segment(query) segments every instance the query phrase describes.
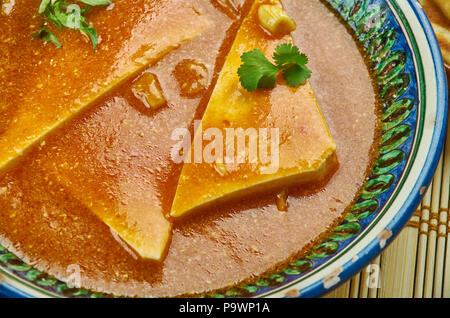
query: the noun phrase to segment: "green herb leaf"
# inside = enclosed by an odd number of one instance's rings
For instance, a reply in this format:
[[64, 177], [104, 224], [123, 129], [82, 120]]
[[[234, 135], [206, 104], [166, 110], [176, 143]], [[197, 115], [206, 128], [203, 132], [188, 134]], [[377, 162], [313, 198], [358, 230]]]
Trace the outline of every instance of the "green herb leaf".
[[81, 9], [81, 12], [82, 14], [86, 14], [89, 10], [91, 6], [89, 5], [88, 5], [83, 9]]
[[311, 71], [305, 66], [308, 62], [308, 57], [304, 54], [300, 53], [299, 48], [289, 43], [278, 46], [274, 54], [273, 58], [276, 64], [280, 67], [284, 69], [283, 76], [288, 84], [293, 87], [295, 87], [306, 83], [307, 79], [311, 77]]
[[294, 64], [288, 67], [287, 67], [283, 73], [283, 76], [289, 86], [293, 87], [297, 87], [297, 86], [305, 84], [308, 78], [310, 78], [312, 73], [307, 67], [303, 65]]
[[296, 87], [306, 83], [312, 72], [306, 66], [308, 59], [305, 54], [300, 53], [299, 48], [289, 43], [279, 45], [276, 49], [273, 56], [274, 64], [269, 61], [260, 50], [256, 50], [244, 53], [241, 57], [243, 63], [238, 70], [238, 74], [240, 78], [241, 85], [250, 92], [254, 91], [258, 88], [271, 88], [275, 87], [276, 79], [281, 70], [283, 73], [283, 77], [289, 86]]
[[50, 42], [57, 46], [59, 49], [61, 46], [61, 45], [57, 38], [53, 33], [49, 31], [44, 27], [42, 27], [39, 31], [31, 34], [31, 36], [36, 37], [34, 38], [40, 39], [46, 42]]
[[250, 92], [254, 91], [258, 88], [269, 88], [275, 86], [276, 78], [280, 70], [278, 67], [273, 64], [266, 58], [261, 50], [257, 49], [256, 50], [245, 53], [240, 57], [243, 63], [239, 68], [238, 72], [242, 86]]
[[308, 59], [306, 55], [301, 53], [300, 52], [298, 47], [288, 43], [282, 44], [277, 47], [274, 53], [273, 58], [276, 64], [280, 67], [285, 67], [291, 64], [305, 65], [308, 63]]
[[98, 43], [98, 41], [97, 30], [93, 28], [88, 27], [84, 27], [80, 30], [86, 33], [90, 38], [93, 45], [93, 46], [94, 52]]

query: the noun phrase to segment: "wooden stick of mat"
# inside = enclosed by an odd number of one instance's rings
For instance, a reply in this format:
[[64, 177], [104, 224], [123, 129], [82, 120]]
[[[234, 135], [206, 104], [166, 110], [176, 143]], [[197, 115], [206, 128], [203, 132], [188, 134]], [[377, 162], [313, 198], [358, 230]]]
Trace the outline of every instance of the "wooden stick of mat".
[[450, 128], [449, 126], [444, 154], [444, 167], [442, 187], [441, 205], [441, 209], [439, 227], [438, 250], [437, 248], [438, 270], [436, 279], [438, 280], [440, 276], [443, 282], [442, 293], [442, 297], [450, 298], [450, 224], [449, 211], [450, 189]]
[[361, 273], [359, 273], [354, 277], [353, 277], [350, 283], [350, 298], [357, 298], [359, 297], [359, 293], [361, 278]]
[[[443, 160], [441, 156], [433, 181], [432, 196], [430, 214], [430, 219], [427, 248], [426, 267], [423, 298], [433, 298], [434, 280], [436, 257], [437, 235], [437, 230], [439, 214], [437, 212], [439, 209], [441, 192], [442, 170], [442, 162]], [[436, 297], [440, 297], [440, 295], [436, 295]]]
[[398, 238], [382, 253], [381, 272], [380, 278], [381, 284], [378, 297], [383, 298], [399, 297], [404, 298], [409, 298], [413, 297], [414, 291], [414, 280], [415, 276], [418, 241], [420, 214], [418, 209], [410, 221], [417, 226], [407, 226], [398, 236]]

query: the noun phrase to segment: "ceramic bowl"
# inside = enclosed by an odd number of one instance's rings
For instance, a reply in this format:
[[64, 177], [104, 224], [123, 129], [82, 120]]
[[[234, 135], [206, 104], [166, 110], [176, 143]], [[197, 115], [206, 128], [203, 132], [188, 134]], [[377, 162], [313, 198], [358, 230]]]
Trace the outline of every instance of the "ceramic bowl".
[[[447, 114], [447, 84], [444, 66], [438, 45], [430, 24], [417, 0], [326, 0], [329, 6], [353, 32], [371, 63], [382, 104], [382, 135], [377, 159], [355, 205], [347, 214], [343, 220], [325, 239], [302, 258], [294, 261], [281, 271], [263, 278], [252, 284], [233, 287], [220, 294], [211, 294], [210, 297], [316, 297], [325, 294], [357, 273], [387, 247], [408, 221], [423, 197], [435, 171], [445, 138]], [[0, 292], [7, 296], [44, 296], [99, 297], [106, 296], [83, 289], [74, 289], [25, 263], [8, 251], [0, 246], [0, 271], [5, 278], [0, 287]]]

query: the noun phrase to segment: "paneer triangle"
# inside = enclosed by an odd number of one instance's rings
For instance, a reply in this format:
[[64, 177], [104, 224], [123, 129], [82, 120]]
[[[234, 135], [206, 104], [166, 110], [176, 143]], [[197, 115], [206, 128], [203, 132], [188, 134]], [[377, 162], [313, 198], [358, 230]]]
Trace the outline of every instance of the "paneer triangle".
[[[177, 188], [170, 215], [175, 218], [184, 216], [191, 212], [209, 207], [214, 203], [242, 197], [257, 192], [265, 191], [296, 184], [320, 182], [337, 166], [336, 147], [309, 83], [295, 88], [289, 87], [282, 79], [278, 80], [275, 88], [270, 90], [265, 89], [254, 92], [247, 92], [240, 84], [237, 70], [241, 63], [241, 54], [259, 48], [267, 57], [271, 56], [277, 46], [283, 43], [293, 43], [290, 35], [274, 39], [262, 29], [258, 20], [258, 7], [266, 1], [257, 0], [244, 20], [221, 72], [201, 122], [201, 128], [196, 130], [194, 140], [185, 160]], [[231, 127], [237, 132], [247, 132], [247, 138], [256, 132], [258, 141], [256, 162], [249, 137], [246, 143], [248, 151], [244, 154], [237, 141], [232, 143], [222, 142], [223, 158], [219, 147], [211, 146], [220, 136], [224, 140], [230, 140]], [[260, 140], [269, 139], [269, 134], [279, 145], [266, 142], [268, 153], [274, 154], [278, 147], [278, 153], [270, 161], [262, 156]], [[210, 148], [214, 148], [209, 159], [207, 157]], [[204, 132], [206, 138], [212, 141], [202, 141]], [[228, 155], [228, 149], [234, 156]]]

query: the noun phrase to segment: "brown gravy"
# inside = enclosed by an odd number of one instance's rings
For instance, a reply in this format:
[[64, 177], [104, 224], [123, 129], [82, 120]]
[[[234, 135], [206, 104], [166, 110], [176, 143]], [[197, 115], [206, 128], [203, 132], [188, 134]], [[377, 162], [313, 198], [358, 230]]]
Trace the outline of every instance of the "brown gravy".
[[310, 81], [337, 146], [340, 166], [327, 185], [315, 194], [304, 195], [301, 190], [290, 190], [288, 212], [277, 210], [275, 194], [222, 206], [175, 224], [172, 239], [165, 259], [161, 264], [140, 259], [112, 234], [108, 227], [89, 211], [69, 190], [58, 185], [57, 175], [48, 172], [51, 165], [62, 165], [71, 158], [79, 158], [73, 177], [72, 188], [88, 195], [97, 188], [105, 189], [104, 196], [116, 205], [122, 204], [131, 191], [151, 191], [166, 212], [170, 207], [181, 167], [170, 162], [171, 130], [180, 127], [190, 127], [193, 119], [200, 118], [209, 93], [205, 92], [200, 96], [182, 95], [173, 70], [183, 60], [194, 59], [204, 65], [208, 72], [207, 83], [213, 83], [227, 47], [227, 35], [233, 35], [232, 19], [211, 7], [209, 12], [218, 26], [169, 55], [148, 71], [157, 75], [169, 105], [155, 113], [148, 113], [140, 101], [133, 96], [126, 83], [55, 132], [31, 151], [0, 179], [0, 240], [3, 245], [34, 266], [63, 280], [69, 278], [75, 264], [80, 269], [82, 286], [93, 290], [127, 296], [175, 296], [208, 292], [253, 279], [273, 269], [304, 249], [336, 223], [353, 200], [365, 179], [377, 130], [376, 97], [367, 67], [353, 38], [335, 16], [320, 1], [302, 0], [284, 0], [286, 9], [299, 25], [293, 35], [294, 41], [309, 57], [313, 75]]

